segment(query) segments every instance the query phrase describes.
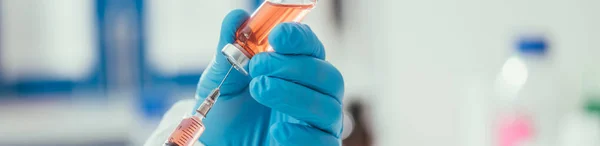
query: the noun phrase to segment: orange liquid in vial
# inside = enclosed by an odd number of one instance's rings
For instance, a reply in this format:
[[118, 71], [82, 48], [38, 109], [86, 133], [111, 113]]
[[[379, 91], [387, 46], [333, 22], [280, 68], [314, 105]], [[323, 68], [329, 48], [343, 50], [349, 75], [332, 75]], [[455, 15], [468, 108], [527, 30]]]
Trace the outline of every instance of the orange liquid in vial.
[[183, 119], [179, 125], [175, 130], [170, 136], [165, 143], [165, 146], [193, 146], [205, 129], [204, 125], [202, 124], [200, 119], [195, 116], [194, 116], [187, 118]]
[[258, 53], [268, 51], [272, 51], [268, 42], [268, 36], [271, 30], [277, 25], [283, 22], [300, 22], [306, 15], [314, 6], [314, 4], [302, 5], [292, 5], [278, 4], [267, 1], [262, 4], [244, 24], [237, 30], [236, 35], [236, 39], [235, 43], [244, 49], [247, 54], [246, 55], [250, 58]]

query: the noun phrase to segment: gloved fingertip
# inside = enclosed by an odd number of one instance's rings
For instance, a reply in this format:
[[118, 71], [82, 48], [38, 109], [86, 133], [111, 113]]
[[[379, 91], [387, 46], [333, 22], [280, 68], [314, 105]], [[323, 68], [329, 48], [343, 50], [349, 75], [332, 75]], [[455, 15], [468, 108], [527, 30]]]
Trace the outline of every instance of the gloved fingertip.
[[249, 84], [249, 91], [251, 96], [257, 100], [257, 102], [261, 103], [262, 100], [260, 100], [261, 95], [264, 91], [262, 86], [263, 86], [265, 81], [264, 80], [263, 78], [266, 78], [263, 76], [259, 76], [252, 79]]
[[222, 22], [221, 27], [221, 32], [218, 50], [219, 52], [225, 44], [233, 42], [235, 37], [235, 33], [240, 26], [250, 17], [248, 13], [245, 11], [241, 9], [237, 9], [230, 11], [225, 17]]
[[272, 105], [272, 98], [267, 97], [272, 91], [271, 87], [277, 85], [271, 85], [274, 84], [269, 81], [269, 77], [265, 76], [259, 76], [252, 79], [249, 85], [249, 91], [252, 97], [259, 103], [265, 105]]
[[259, 76], [264, 75], [264, 73], [269, 71], [269, 67], [271, 60], [272, 53], [270, 52], [263, 52], [255, 55], [253, 57], [250, 61], [248, 66], [249, 74], [251, 77], [255, 77]]
[[268, 40], [270, 44], [275, 50], [277, 53], [277, 49], [281, 49], [287, 47], [292, 47], [292, 49], [295, 45], [294, 42], [301, 42], [303, 41], [294, 40], [296, 39], [296, 33], [297, 29], [300, 29], [301, 23], [293, 22], [286, 22], [278, 25], [274, 28], [272, 30], [269, 35]]
[[273, 89], [276, 88], [281, 85], [276, 82], [272, 82], [270, 77], [266, 76], [259, 76], [252, 79], [249, 85], [249, 90], [250, 94], [254, 99], [254, 100], [263, 105], [268, 106], [268, 107], [278, 103], [275, 103], [277, 98], [272, 96], [275, 92], [279, 92]]
[[229, 33], [234, 33], [240, 25], [244, 22], [249, 18], [249, 14], [245, 11], [242, 9], [237, 9], [230, 11], [225, 17], [222, 22], [221, 28], [222, 26], [222, 32]]
[[320, 59], [325, 59], [325, 53], [323, 45], [308, 25], [300, 23], [294, 22], [288, 22], [280, 24], [273, 29], [269, 35], [269, 43], [277, 53], [289, 55], [307, 55], [316, 57]]
[[274, 48], [278, 48], [283, 45], [280, 44], [286, 44], [287, 38], [288, 38], [287, 34], [287, 30], [286, 30], [288, 26], [285, 25], [285, 22], [274, 27], [271, 31], [268, 37], [268, 41], [270, 45]]

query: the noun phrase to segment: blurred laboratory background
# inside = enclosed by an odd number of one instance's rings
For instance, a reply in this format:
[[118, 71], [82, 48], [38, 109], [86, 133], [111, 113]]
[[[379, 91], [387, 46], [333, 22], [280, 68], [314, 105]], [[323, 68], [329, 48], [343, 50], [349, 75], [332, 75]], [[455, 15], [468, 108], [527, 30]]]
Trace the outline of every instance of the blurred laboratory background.
[[[347, 146], [441, 146], [600, 146], [600, 0], [320, 0], [316, 8], [303, 21], [312, 27], [326, 47], [327, 59], [341, 71], [345, 80], [345, 106], [346, 112], [343, 144]], [[161, 119], [162, 115], [178, 100], [194, 98], [196, 83], [215, 53], [222, 19], [231, 9], [244, 9], [251, 12], [261, 4], [263, 0], [0, 0], [0, 146], [141, 146]]]

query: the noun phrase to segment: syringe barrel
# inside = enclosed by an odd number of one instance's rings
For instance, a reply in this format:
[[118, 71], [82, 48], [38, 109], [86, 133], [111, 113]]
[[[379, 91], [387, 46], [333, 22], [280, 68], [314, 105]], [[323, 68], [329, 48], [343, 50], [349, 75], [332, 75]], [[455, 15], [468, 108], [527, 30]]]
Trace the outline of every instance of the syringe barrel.
[[173, 132], [167, 140], [163, 146], [193, 146], [194, 144], [199, 138], [203, 132], [204, 132], [205, 128], [200, 117], [194, 116], [191, 116], [184, 118], [179, 125]]
[[316, 4], [317, 0], [267, 0], [255, 11], [249, 19], [240, 26], [236, 32], [234, 44], [227, 44], [222, 50], [223, 55], [225, 55], [228, 61], [240, 72], [247, 75], [248, 73], [245, 68], [251, 58], [256, 54], [261, 52], [272, 51], [273, 50], [268, 41], [268, 37], [272, 29], [279, 24], [285, 22], [300, 22]]

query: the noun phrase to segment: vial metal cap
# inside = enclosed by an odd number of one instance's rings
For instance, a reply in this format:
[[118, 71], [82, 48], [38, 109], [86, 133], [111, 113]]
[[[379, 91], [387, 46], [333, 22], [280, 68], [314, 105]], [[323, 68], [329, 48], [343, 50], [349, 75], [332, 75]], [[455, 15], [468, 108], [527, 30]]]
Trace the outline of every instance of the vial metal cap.
[[232, 65], [234, 68], [240, 72], [245, 75], [248, 75], [248, 72], [244, 69], [245, 67], [248, 63], [250, 59], [247, 54], [247, 52], [240, 47], [232, 44], [228, 44], [226, 45], [225, 45], [221, 52]]

